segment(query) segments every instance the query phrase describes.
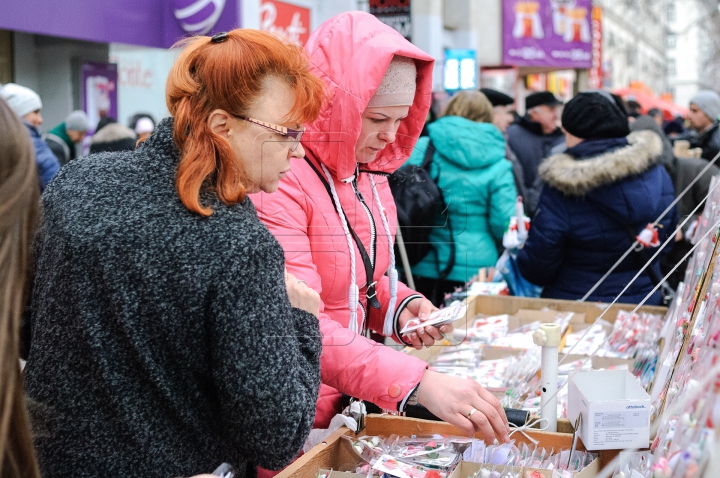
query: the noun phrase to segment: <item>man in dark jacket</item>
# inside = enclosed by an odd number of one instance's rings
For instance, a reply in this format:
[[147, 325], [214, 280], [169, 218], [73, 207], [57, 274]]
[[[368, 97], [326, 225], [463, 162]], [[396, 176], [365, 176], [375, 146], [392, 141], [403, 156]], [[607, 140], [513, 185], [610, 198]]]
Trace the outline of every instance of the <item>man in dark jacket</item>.
[[[639, 131], [629, 134], [627, 114], [620, 109], [609, 94], [595, 93], [581, 93], [566, 104], [562, 117], [568, 148], [565, 153], [551, 156], [540, 166], [540, 174], [545, 184], [527, 241], [517, 256], [520, 273], [531, 282], [544, 287], [543, 297], [570, 300], [583, 298], [633, 244], [636, 235], [658, 218], [674, 199], [673, 185], [667, 171], [657, 161], [662, 152], [662, 141], [655, 132]], [[618, 266], [585, 300], [611, 303], [629, 283], [628, 289], [619, 298], [619, 302], [638, 303], [651, 291], [660, 275], [659, 261], [629, 284], [655, 250], [630, 253]], [[658, 237], [661, 243], [674, 233], [678, 217], [674, 206], [660, 221]], [[663, 296], [655, 291], [646, 304], [660, 304]]]
[[702, 158], [709, 160], [713, 159], [720, 151], [720, 129], [718, 118], [720, 115], [720, 97], [716, 92], [709, 90], [705, 90], [697, 93], [690, 101], [689, 111], [687, 117], [691, 127], [695, 131], [694, 135], [690, 136], [691, 148], [702, 148]]
[[35, 159], [38, 171], [41, 192], [60, 169], [60, 165], [57, 158], [48, 146], [42, 139], [38, 127], [44, 122], [40, 112], [42, 105], [40, 97], [33, 90], [13, 83], [9, 83], [0, 88], [0, 96], [6, 101], [8, 105], [21, 119], [28, 131], [32, 140], [35, 152]]
[[552, 148], [563, 142], [564, 136], [557, 124], [558, 117], [557, 109], [562, 103], [549, 91], [530, 94], [525, 101], [526, 115], [508, 127], [507, 133], [508, 145], [515, 154], [523, 169], [524, 179], [524, 187], [527, 196], [524, 200], [528, 214], [534, 213], [541, 188], [538, 175], [538, 167], [542, 160], [550, 156]]
[[70, 113], [64, 122], [49, 131], [45, 138], [46, 142], [63, 166], [76, 157], [76, 144], [81, 144], [87, 133], [89, 120], [87, 114], [83, 111], [77, 110]]

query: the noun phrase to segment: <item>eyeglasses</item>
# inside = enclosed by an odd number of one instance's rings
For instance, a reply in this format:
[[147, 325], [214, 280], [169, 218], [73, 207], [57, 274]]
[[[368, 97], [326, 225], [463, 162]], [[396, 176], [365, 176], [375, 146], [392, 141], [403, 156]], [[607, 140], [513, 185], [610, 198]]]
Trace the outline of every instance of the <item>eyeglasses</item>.
[[294, 152], [300, 143], [303, 134], [305, 130], [297, 130], [274, 124], [243, 116], [235, 116], [238, 118], [257, 125], [282, 135], [294, 139], [289, 149]]

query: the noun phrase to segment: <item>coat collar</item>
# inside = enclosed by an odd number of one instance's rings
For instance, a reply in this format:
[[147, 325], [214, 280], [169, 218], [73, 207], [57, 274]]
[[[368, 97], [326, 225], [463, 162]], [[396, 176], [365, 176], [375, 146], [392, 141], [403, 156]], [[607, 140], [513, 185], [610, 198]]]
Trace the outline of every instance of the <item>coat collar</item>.
[[516, 124], [526, 130], [538, 136], [559, 136], [563, 135], [561, 128], [557, 128], [553, 132], [546, 134], [543, 132], [541, 124], [537, 122], [530, 120], [527, 115], [520, 117]]
[[630, 134], [627, 138], [629, 145], [618, 149], [585, 159], [578, 160], [567, 154], [554, 155], [546, 159], [539, 167], [539, 173], [544, 182], [567, 195], [581, 196], [596, 188], [607, 185], [631, 176], [641, 174], [655, 165], [657, 158], [662, 153], [662, 142], [658, 135], [649, 131], [638, 131]]

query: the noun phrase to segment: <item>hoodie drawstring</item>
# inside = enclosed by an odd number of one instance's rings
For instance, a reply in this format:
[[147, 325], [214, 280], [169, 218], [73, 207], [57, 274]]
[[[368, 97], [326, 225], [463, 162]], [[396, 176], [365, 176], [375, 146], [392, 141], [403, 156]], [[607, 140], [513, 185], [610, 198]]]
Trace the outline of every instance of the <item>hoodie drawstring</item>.
[[351, 283], [348, 294], [348, 302], [350, 310], [350, 315], [349, 328], [352, 332], [359, 333], [360, 327], [357, 321], [357, 305], [359, 302], [359, 290], [356, 281], [356, 261], [355, 250], [352, 237], [349, 230], [347, 221], [339, 200], [333, 180], [325, 165], [320, 164], [330, 186], [332, 198], [341, 221], [348, 244], [351, 260]]
[[374, 197], [381, 214], [382, 223], [387, 236], [387, 241], [389, 246], [390, 264], [388, 271], [391, 297], [384, 321], [383, 332], [383, 336], [392, 336], [393, 330], [393, 324], [397, 299], [398, 272], [395, 267], [395, 257], [392, 237], [385, 209], [382, 204], [373, 177], [369, 176], [370, 181], [372, 188]]
[[[348, 245], [351, 261], [351, 283], [348, 294], [348, 302], [350, 310], [350, 316], [349, 329], [356, 333], [360, 333], [360, 327], [357, 316], [357, 305], [359, 301], [359, 289], [356, 282], [356, 261], [355, 248], [346, 217], [340, 203], [332, 177], [324, 164], [320, 164], [329, 185], [333, 201], [341, 221]], [[388, 308], [383, 322], [383, 336], [392, 336], [397, 299], [398, 275], [395, 265], [395, 257], [392, 237], [386, 212], [383, 206], [373, 177], [369, 176], [375, 201], [380, 211], [382, 222], [387, 238], [390, 257], [390, 266], [388, 270], [390, 292], [391, 296]], [[367, 278], [368, 282], [372, 281], [373, 277]]]

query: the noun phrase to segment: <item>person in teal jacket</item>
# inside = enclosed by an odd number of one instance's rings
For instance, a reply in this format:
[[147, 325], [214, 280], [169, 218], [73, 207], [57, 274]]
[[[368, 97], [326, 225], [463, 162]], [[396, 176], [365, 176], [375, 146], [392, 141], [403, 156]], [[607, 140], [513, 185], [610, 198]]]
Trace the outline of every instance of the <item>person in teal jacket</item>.
[[[431, 168], [431, 177], [438, 178], [447, 205], [452, 232], [446, 225], [446, 214], [439, 214], [436, 220], [437, 227], [429, 236], [434, 249], [412, 268], [416, 289], [437, 305], [441, 304], [445, 293], [465, 284], [480, 268], [494, 266], [498, 259], [498, 246], [510, 219], [514, 213], [517, 194], [511, 164], [506, 158], [506, 144], [502, 133], [492, 124], [493, 110], [485, 95], [477, 91], [464, 91], [455, 95], [448, 104], [441, 118], [428, 125], [429, 137], [421, 137], [407, 163], [418, 166], [422, 164], [430, 140], [436, 151]], [[450, 241], [455, 243], [455, 264], [445, 278], [441, 276], [450, 259], [451, 252]]]

